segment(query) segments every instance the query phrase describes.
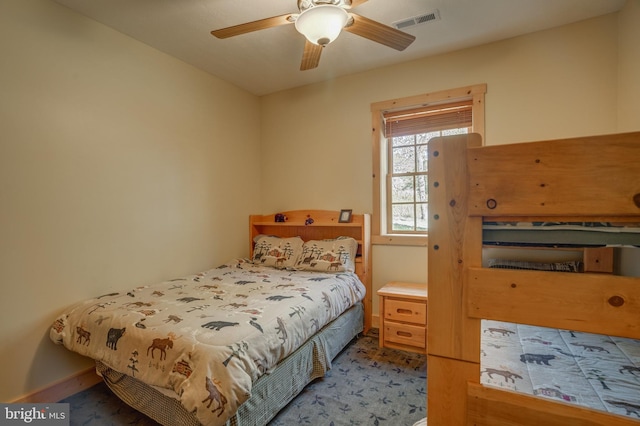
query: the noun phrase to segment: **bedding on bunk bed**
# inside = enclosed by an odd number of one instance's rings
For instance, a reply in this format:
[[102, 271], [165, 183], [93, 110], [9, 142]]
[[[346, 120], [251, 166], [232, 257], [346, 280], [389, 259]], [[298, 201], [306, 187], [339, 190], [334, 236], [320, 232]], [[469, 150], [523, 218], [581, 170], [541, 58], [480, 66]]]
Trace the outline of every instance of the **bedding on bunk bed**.
[[[204, 424], [224, 424], [251, 395], [252, 385], [321, 329], [362, 300], [366, 291], [349, 262], [356, 251], [345, 250], [345, 240], [313, 243], [315, 260], [308, 262], [296, 255], [299, 247], [288, 245], [279, 248], [272, 244], [256, 249], [253, 260], [235, 259], [208, 271], [155, 285], [135, 288], [128, 292], [107, 294], [73, 305], [56, 319], [50, 331], [51, 339], [71, 350], [96, 360], [99, 370], [109, 374], [120, 373], [140, 384], [148, 385], [162, 393], [178, 396], [182, 408]], [[331, 345], [314, 345], [327, 352], [314, 355], [328, 365], [336, 353], [329, 353]], [[330, 249], [339, 245], [337, 253]]]
[[481, 383], [488, 385], [576, 404], [635, 418], [640, 418], [640, 340], [495, 321], [482, 320]]
[[506, 245], [564, 247], [613, 246], [640, 246], [640, 223], [594, 222], [518, 222], [488, 221], [483, 223], [483, 243], [489, 245]]
[[[640, 340], [505, 322], [483, 319], [481, 326], [481, 383], [488, 385], [584, 406], [617, 414], [640, 418]], [[488, 268], [548, 271], [571, 273], [581, 272], [581, 261], [542, 262], [501, 259], [488, 259]]]

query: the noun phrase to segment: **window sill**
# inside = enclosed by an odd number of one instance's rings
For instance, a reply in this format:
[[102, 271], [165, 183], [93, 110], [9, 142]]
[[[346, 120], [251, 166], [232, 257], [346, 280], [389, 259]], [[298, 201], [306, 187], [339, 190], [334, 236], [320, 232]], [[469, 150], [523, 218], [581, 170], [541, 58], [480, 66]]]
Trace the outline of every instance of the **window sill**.
[[371, 241], [373, 245], [386, 245], [409, 246], [428, 246], [428, 236], [424, 235], [414, 236], [409, 235], [391, 234], [385, 235], [371, 235]]

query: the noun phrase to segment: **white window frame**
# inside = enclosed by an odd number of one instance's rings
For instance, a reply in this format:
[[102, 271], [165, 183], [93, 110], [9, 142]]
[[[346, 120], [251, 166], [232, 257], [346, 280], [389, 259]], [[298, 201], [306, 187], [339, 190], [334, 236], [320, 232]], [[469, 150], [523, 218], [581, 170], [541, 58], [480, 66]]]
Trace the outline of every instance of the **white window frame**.
[[389, 150], [387, 141], [384, 135], [384, 114], [394, 111], [459, 102], [465, 100], [472, 100], [472, 123], [471, 132], [480, 134], [484, 142], [484, 126], [485, 120], [484, 101], [486, 90], [486, 83], [454, 89], [379, 102], [371, 104], [373, 134], [372, 138], [373, 182], [373, 199], [372, 244], [403, 245], [426, 245], [428, 240], [428, 233], [387, 233], [387, 213], [389, 209], [387, 205], [386, 196], [388, 154]]

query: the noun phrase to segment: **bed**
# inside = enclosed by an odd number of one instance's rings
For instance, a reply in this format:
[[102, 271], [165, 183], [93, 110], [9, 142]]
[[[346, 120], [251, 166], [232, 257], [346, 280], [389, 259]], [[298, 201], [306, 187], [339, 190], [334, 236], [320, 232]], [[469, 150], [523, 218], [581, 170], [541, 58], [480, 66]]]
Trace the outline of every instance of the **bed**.
[[97, 371], [114, 393], [127, 403], [162, 424], [264, 425], [313, 379], [320, 377], [331, 367], [331, 361], [357, 334], [370, 327], [370, 313], [369, 215], [353, 215], [348, 223], [341, 222], [337, 211], [310, 210], [283, 212], [271, 215], [251, 215], [250, 220], [250, 258], [233, 259], [210, 270], [156, 284], [137, 287], [125, 292], [102, 295], [72, 305], [55, 320], [50, 331], [50, 339], [70, 350], [95, 359]]
[[[637, 224], [640, 220], [640, 132], [569, 139], [482, 147], [480, 135], [464, 135], [433, 139], [429, 144], [430, 202], [428, 266], [429, 283], [428, 388], [428, 421], [435, 425], [638, 425], [638, 388], [603, 396], [605, 404], [574, 404], [587, 397], [575, 397], [558, 371], [550, 374], [537, 383], [525, 377], [523, 370], [554, 368], [562, 362], [586, 356], [586, 352], [599, 352], [587, 371], [593, 387], [603, 387], [600, 367], [609, 362], [625, 385], [638, 384], [638, 340], [640, 336], [640, 278], [613, 274], [610, 258], [614, 246], [638, 246]], [[538, 246], [548, 241], [554, 247], [570, 246], [579, 248], [590, 266], [581, 273], [560, 272], [556, 269], [534, 270], [527, 268], [488, 268], [482, 253], [494, 245], [529, 244]], [[599, 232], [586, 240], [557, 242], [542, 230], [528, 230], [541, 240], [531, 240], [530, 236], [495, 236], [493, 226], [514, 223], [542, 224], [555, 223], [575, 227], [572, 232], [594, 223], [615, 224], [616, 232]], [[516, 347], [516, 358], [509, 361], [495, 352], [508, 345]]]

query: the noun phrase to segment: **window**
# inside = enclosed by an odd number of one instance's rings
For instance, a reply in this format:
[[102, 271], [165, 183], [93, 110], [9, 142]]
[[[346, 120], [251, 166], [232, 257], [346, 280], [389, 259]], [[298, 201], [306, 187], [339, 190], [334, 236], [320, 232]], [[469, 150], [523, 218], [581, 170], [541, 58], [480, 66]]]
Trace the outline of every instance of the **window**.
[[428, 142], [432, 137], [472, 132], [483, 133], [485, 84], [464, 88], [373, 104], [372, 109], [374, 124], [374, 218], [373, 225], [374, 243], [425, 244], [418, 237], [426, 238], [427, 234], [428, 212]]

